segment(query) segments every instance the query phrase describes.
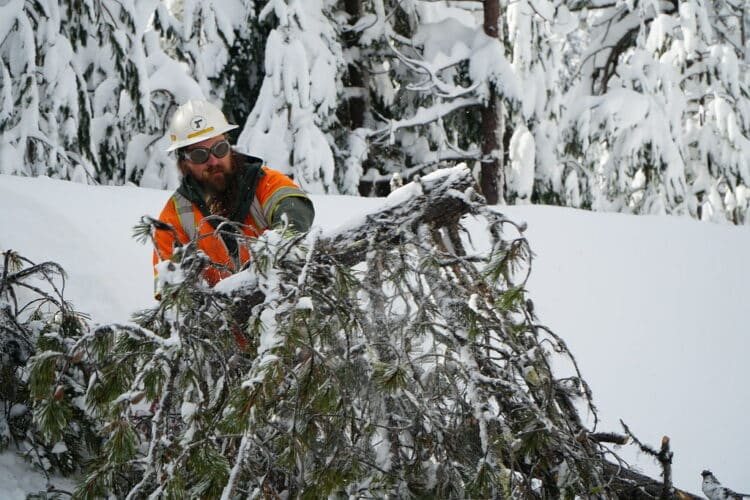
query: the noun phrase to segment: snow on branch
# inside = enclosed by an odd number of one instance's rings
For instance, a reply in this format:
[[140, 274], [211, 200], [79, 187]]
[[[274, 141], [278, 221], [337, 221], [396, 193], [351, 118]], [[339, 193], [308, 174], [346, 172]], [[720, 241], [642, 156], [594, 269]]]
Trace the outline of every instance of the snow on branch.
[[399, 130], [420, 125], [426, 125], [444, 117], [453, 112], [459, 109], [474, 106], [478, 106], [482, 103], [479, 98], [474, 97], [468, 98], [460, 98], [447, 102], [441, 102], [429, 107], [419, 107], [412, 117], [399, 120], [393, 120], [389, 121], [388, 125], [379, 129], [370, 132], [369, 135], [379, 141], [387, 140], [393, 142], [395, 133]]
[[470, 169], [464, 167], [456, 167], [449, 169], [442, 169], [408, 184], [392, 194], [388, 208], [369, 215], [362, 224], [319, 243], [319, 247], [322, 253], [343, 263], [355, 263], [367, 249], [366, 242], [372, 239], [374, 234], [382, 241], [396, 241], [403, 228], [405, 218], [416, 213], [417, 215], [411, 224], [433, 224], [438, 226], [455, 224], [462, 216], [471, 212], [473, 204], [482, 198], [473, 190], [474, 182]]

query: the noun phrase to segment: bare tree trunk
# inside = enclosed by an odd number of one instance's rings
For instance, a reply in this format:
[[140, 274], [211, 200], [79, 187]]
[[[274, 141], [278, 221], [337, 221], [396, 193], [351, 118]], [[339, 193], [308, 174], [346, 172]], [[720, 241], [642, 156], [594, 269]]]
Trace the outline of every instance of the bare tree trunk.
[[[489, 204], [496, 204], [504, 202], [504, 187], [505, 183], [502, 163], [503, 159], [503, 138], [505, 126], [503, 112], [503, 105], [496, 92], [494, 86], [490, 83], [490, 94], [486, 107], [482, 109], [482, 153], [480, 185], [483, 194]], [[484, 0], [484, 32], [490, 37], [499, 38], [499, 27], [500, 9], [499, 0]]]
[[498, 99], [494, 88], [491, 88], [487, 106], [482, 109], [482, 153], [480, 186], [487, 203], [491, 205], [504, 202], [504, 172], [502, 167], [503, 149], [502, 137], [505, 126], [503, 114], [503, 103]]
[[[348, 64], [346, 79], [344, 84], [350, 88], [351, 92], [346, 105], [350, 129], [355, 130], [364, 126], [365, 118], [366, 96], [367, 87], [366, 83], [367, 79], [365, 74], [361, 67], [355, 63]], [[349, 24], [353, 26], [360, 20], [362, 13], [362, 9], [361, 0], [345, 0], [345, 11], [350, 17]], [[355, 47], [358, 42], [359, 34], [354, 32], [347, 32], [345, 35], [345, 44], [347, 48]]]

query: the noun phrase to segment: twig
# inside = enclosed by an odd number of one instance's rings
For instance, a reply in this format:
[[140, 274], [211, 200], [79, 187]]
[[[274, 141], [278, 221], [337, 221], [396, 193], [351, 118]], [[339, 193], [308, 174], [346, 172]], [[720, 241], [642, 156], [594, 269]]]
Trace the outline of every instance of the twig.
[[665, 499], [673, 497], [672, 474], [671, 468], [672, 464], [673, 453], [670, 448], [668, 435], [663, 437], [661, 443], [661, 447], [659, 451], [650, 446], [643, 443], [635, 436], [624, 422], [621, 419], [620, 422], [626, 433], [640, 448], [643, 452], [657, 459], [662, 468], [663, 484], [661, 498]]

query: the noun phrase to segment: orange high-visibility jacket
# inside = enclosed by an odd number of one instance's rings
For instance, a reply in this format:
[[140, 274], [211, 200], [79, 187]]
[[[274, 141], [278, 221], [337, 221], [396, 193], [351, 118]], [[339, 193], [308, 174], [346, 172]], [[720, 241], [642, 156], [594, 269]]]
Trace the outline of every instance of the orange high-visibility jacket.
[[[211, 261], [227, 268], [222, 270], [209, 266], [203, 273], [211, 287], [238, 269], [251, 258], [245, 245], [238, 245], [235, 237], [223, 237], [216, 232], [216, 227], [222, 222], [213, 218], [205, 219], [210, 215], [200, 186], [189, 176], [185, 176], [181, 185], [166, 204], [158, 219], [173, 227], [174, 231], [157, 228], [155, 235], [154, 266], [161, 261], [171, 258], [177, 246], [186, 244], [197, 235], [198, 239], [197, 245]], [[239, 193], [245, 193], [228, 220], [242, 223], [242, 231], [246, 236], [257, 237], [270, 227], [281, 226], [284, 214], [291, 228], [300, 231], [308, 231], [314, 216], [313, 205], [307, 196], [290, 178], [279, 172], [262, 165], [262, 160], [233, 152], [236, 157], [237, 181], [240, 185]], [[153, 273], [158, 273], [156, 266]]]

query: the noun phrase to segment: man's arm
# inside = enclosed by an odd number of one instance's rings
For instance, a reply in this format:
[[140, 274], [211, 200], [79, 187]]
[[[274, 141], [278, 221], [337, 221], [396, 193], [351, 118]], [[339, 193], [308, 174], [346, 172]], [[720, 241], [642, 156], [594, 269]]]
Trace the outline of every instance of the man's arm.
[[261, 179], [256, 191], [269, 227], [274, 228], [287, 224], [291, 229], [301, 232], [307, 231], [312, 225], [315, 213], [313, 204], [309, 198], [288, 176], [267, 167], [263, 167], [264, 175]]
[[306, 197], [290, 196], [279, 201], [278, 205], [272, 216], [271, 223], [272, 228], [278, 227], [287, 224], [290, 229], [299, 232], [305, 232], [309, 230], [312, 225], [315, 213], [313, 204], [310, 199]]

